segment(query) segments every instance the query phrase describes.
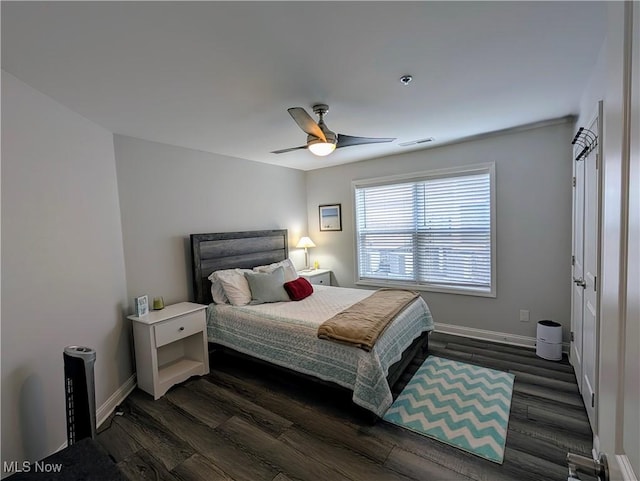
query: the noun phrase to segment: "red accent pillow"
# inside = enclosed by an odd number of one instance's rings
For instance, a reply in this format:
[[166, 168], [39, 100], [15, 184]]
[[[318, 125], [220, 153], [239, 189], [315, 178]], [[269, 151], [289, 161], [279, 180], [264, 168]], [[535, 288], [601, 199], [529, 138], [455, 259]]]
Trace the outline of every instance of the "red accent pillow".
[[313, 288], [309, 281], [303, 277], [299, 277], [292, 281], [284, 283], [284, 287], [288, 294], [291, 300], [298, 301], [303, 299], [309, 296], [313, 293]]

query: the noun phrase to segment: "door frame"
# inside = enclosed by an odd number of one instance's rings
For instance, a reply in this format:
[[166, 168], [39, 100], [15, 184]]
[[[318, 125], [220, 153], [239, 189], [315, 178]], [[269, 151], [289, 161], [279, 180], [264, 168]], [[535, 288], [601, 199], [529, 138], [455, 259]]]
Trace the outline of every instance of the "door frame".
[[[637, 227], [637, 219], [629, 220], [631, 168], [638, 169], [639, 142], [634, 130], [638, 128], [639, 95], [637, 90], [639, 62], [640, 37], [633, 27], [640, 30], [640, 5], [638, 0], [607, 3], [608, 18], [606, 51], [607, 59], [604, 113], [604, 140], [602, 202], [602, 235], [601, 239], [602, 271], [600, 316], [601, 322], [599, 368], [599, 385], [598, 422], [594, 440], [594, 454], [602, 452], [607, 454], [612, 480], [636, 480], [640, 466], [633, 466], [627, 451], [637, 450], [639, 446], [625, 444], [625, 429], [639, 429], [639, 426], [625, 426], [625, 391], [638, 386], [625, 385], [628, 368], [625, 364], [628, 307], [638, 302], [637, 285], [634, 291], [628, 277], [629, 270], [638, 259], [636, 250], [629, 258], [629, 227]], [[632, 212], [637, 213], [638, 207], [632, 205]]]

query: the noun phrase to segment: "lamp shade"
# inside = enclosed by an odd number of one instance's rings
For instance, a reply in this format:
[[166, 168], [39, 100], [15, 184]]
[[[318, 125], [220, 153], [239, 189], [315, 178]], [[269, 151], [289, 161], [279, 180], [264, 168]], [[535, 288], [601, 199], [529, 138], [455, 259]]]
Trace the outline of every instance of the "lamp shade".
[[305, 248], [316, 247], [316, 246], [312, 240], [308, 237], [301, 237], [296, 246], [296, 248]]
[[327, 156], [335, 150], [336, 146], [334, 143], [324, 142], [313, 143], [309, 144], [308, 148], [314, 155], [319, 156]]

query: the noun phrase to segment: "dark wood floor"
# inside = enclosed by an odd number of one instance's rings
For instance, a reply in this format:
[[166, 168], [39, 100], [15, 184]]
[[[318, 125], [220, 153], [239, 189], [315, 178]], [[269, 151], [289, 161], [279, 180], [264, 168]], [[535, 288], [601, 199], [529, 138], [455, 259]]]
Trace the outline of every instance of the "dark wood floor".
[[[592, 436], [572, 370], [567, 361], [555, 362], [542, 360], [531, 350], [435, 333], [430, 340], [430, 354], [511, 372], [516, 375], [504, 463], [499, 465], [382, 421], [372, 425], [352, 405], [345, 393], [333, 390], [293, 375], [226, 354], [216, 353], [211, 356], [211, 372], [208, 376], [192, 379], [174, 388], [158, 401], [137, 389], [121, 406], [123, 415], [113, 417], [103, 425], [97, 438], [130, 480], [242, 480], [251, 481], [324, 480], [508, 481], [538, 481], [565, 480], [567, 476], [566, 453], [570, 451], [590, 456]], [[416, 359], [408, 370], [414, 372], [423, 360]], [[408, 371], [401, 381], [406, 383], [412, 374]]]

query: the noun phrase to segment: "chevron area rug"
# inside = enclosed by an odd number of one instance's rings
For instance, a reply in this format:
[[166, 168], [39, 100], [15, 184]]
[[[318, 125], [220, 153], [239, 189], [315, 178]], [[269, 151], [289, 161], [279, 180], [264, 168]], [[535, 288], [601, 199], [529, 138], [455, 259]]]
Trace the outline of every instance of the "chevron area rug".
[[418, 433], [435, 439], [500, 464], [503, 462], [514, 378], [512, 374], [433, 356], [429, 356], [424, 362], [382, 419]]

